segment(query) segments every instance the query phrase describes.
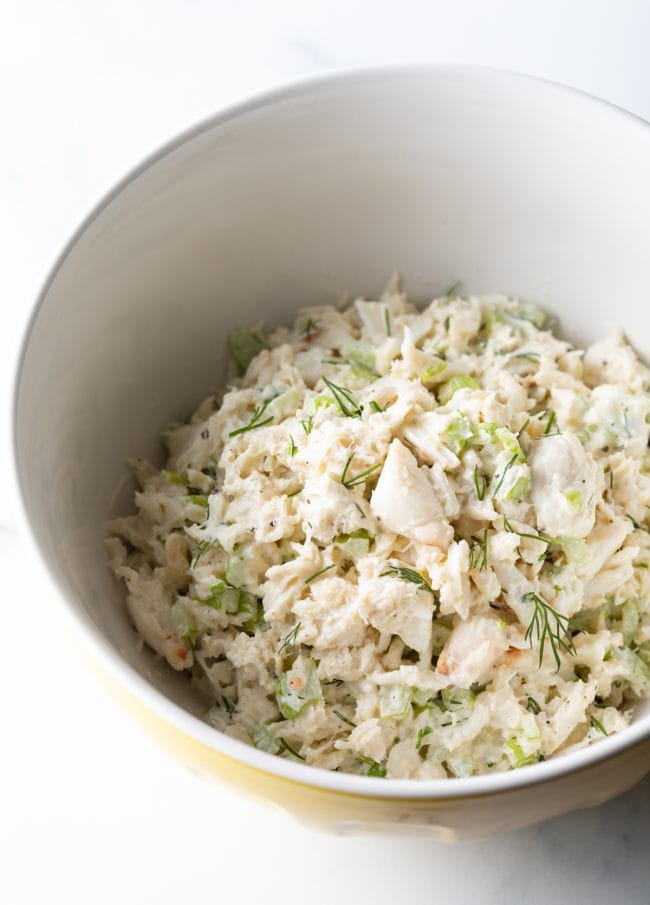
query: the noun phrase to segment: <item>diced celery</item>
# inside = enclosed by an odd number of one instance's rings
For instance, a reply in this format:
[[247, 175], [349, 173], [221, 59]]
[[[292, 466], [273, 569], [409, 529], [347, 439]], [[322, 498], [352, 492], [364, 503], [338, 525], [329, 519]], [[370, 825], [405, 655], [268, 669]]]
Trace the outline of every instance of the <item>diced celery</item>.
[[226, 580], [231, 586], [238, 587], [244, 584], [246, 576], [246, 559], [240, 554], [234, 553], [229, 556], [226, 568]]
[[432, 705], [439, 692], [429, 689], [411, 688], [411, 700], [415, 708], [421, 712], [424, 709]]
[[371, 758], [361, 756], [356, 759], [361, 763], [367, 766], [366, 776], [385, 778], [387, 772], [385, 766]]
[[571, 508], [576, 512], [582, 511], [583, 506], [583, 495], [580, 489], [576, 488], [572, 488], [564, 493], [564, 496]]
[[520, 476], [516, 480], [506, 495], [506, 499], [521, 502], [525, 497], [529, 487], [529, 479], [524, 476]]
[[421, 382], [425, 385], [432, 382], [444, 372], [447, 366], [445, 361], [441, 359], [437, 359], [424, 370], [420, 376]]
[[239, 597], [240, 593], [239, 589], [231, 587], [226, 587], [223, 596], [223, 606], [225, 611], [230, 614], [237, 614], [239, 607]]
[[207, 510], [209, 507], [209, 499], [208, 495], [195, 494], [191, 494], [185, 498], [188, 502], [201, 507]]
[[632, 600], [628, 600], [620, 607], [620, 611], [616, 615], [621, 617], [617, 621], [617, 626], [622, 633], [625, 645], [629, 646], [634, 640], [639, 624], [639, 613], [637, 601]]
[[355, 560], [368, 554], [371, 545], [374, 540], [373, 535], [365, 529], [360, 529], [348, 535], [340, 535], [336, 537], [334, 543], [352, 559]]
[[474, 761], [469, 757], [462, 758], [446, 757], [445, 764], [454, 777], [461, 778], [467, 777], [473, 774], [475, 767]]
[[375, 356], [370, 347], [361, 343], [348, 343], [341, 348], [341, 355], [350, 366], [354, 375], [371, 380], [376, 379], [379, 375], [376, 369], [376, 363]]
[[334, 400], [328, 395], [322, 394], [315, 397], [313, 401], [314, 405], [314, 410], [317, 411], [323, 406], [327, 407], [335, 404]]
[[521, 723], [523, 738], [532, 742], [541, 738], [539, 727], [537, 722], [533, 713], [526, 713], [522, 718]]
[[433, 655], [439, 655], [448, 639], [451, 633], [451, 628], [445, 625], [439, 621], [435, 620], [432, 627], [432, 651]]
[[282, 418], [286, 418], [296, 413], [300, 400], [300, 395], [297, 389], [290, 388], [273, 399], [269, 405], [269, 409], [275, 417]]
[[441, 697], [444, 708], [451, 713], [473, 704], [475, 696], [473, 692], [469, 689], [457, 688], [446, 688], [441, 691]]
[[480, 389], [478, 382], [469, 375], [455, 375], [440, 385], [437, 392], [438, 400], [442, 406], [449, 402], [457, 391], [464, 388], [468, 388], [474, 390]]
[[205, 598], [197, 597], [197, 601], [207, 606], [209, 606], [215, 609], [222, 609], [224, 602], [224, 595], [227, 589], [227, 585], [222, 579], [218, 579], [210, 588], [210, 596]]
[[268, 753], [278, 754], [282, 748], [280, 744], [265, 726], [261, 726], [247, 725], [246, 728], [249, 736], [254, 746], [259, 749]]
[[580, 566], [585, 565], [591, 559], [591, 554], [589, 546], [583, 539], [565, 536], [552, 537], [552, 544], [560, 548], [564, 553], [568, 562]]
[[501, 312], [503, 319], [509, 323], [517, 327], [516, 320], [522, 320], [527, 321], [533, 324], [537, 329], [542, 329], [546, 321], [546, 315], [544, 311], [534, 304], [526, 302], [521, 302], [516, 307], [511, 310]]
[[494, 434], [494, 438], [498, 445], [509, 452], [511, 456], [516, 454], [518, 461], [524, 463], [526, 459], [516, 435], [511, 432], [508, 428], [500, 427], [495, 429]]
[[640, 657], [634, 652], [627, 647], [622, 648], [615, 648], [611, 650], [612, 658], [620, 663], [625, 671], [623, 677], [627, 680], [633, 692], [639, 697], [645, 697], [650, 689], [650, 668], [643, 658]]
[[264, 612], [262, 604], [258, 599], [248, 592], [239, 590], [237, 613], [246, 617], [245, 621], [242, 624], [242, 628], [248, 635], [253, 635], [260, 626], [263, 621]]
[[412, 690], [409, 686], [399, 685], [382, 685], [379, 689], [379, 710], [381, 719], [393, 719], [397, 720], [405, 718], [409, 714]]
[[289, 671], [280, 675], [276, 682], [275, 691], [278, 706], [283, 717], [289, 719], [296, 717], [310, 704], [323, 700], [321, 687], [316, 671], [316, 665], [312, 659], [299, 657]]
[[256, 333], [245, 327], [240, 327], [233, 330], [229, 336], [228, 343], [231, 356], [238, 370], [239, 374], [243, 375], [246, 371], [252, 360], [264, 349], [268, 347], [266, 341]]
[[197, 637], [197, 625], [193, 614], [189, 608], [181, 600], [177, 600], [170, 609], [171, 620], [177, 635], [182, 639], [188, 639], [192, 641]]
[[171, 470], [163, 469], [162, 473], [166, 479], [173, 483], [181, 485], [186, 485], [189, 483], [187, 477], [176, 472]]
[[487, 446], [495, 442], [497, 426], [494, 422], [478, 422], [473, 425], [473, 436], [471, 440], [471, 445], [480, 448]]
[[538, 754], [536, 751], [526, 755], [521, 745], [516, 738], [510, 738], [505, 744], [505, 752], [512, 767], [520, 767], [534, 763], [538, 760]]
[[460, 455], [474, 435], [472, 426], [469, 421], [459, 413], [459, 417], [455, 420], [451, 422], [443, 434], [446, 444], [455, 455]]
[[636, 652], [637, 655], [650, 670], [650, 641], [647, 641], [640, 644]]

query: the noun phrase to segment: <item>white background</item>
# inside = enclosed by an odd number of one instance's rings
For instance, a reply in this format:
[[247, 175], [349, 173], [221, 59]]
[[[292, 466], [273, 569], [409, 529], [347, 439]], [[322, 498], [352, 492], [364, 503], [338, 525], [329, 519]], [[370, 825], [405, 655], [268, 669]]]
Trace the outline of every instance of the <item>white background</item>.
[[[0, 676], [2, 695], [0, 746], [0, 902], [12, 905], [41, 902], [94, 903], [263, 902], [372, 902], [519, 903], [606, 903], [618, 898], [630, 905], [649, 901], [650, 779], [614, 802], [486, 843], [449, 847], [421, 840], [339, 839], [303, 830], [286, 817], [204, 783], [162, 754], [116, 707], [77, 658], [48, 606], [47, 593], [34, 582], [14, 531], [9, 502], [6, 426], [0, 463], [0, 564], [3, 580]], [[0, 0], [0, 376], [5, 410], [14, 351], [32, 299], [58, 249], [98, 197], [143, 156], [177, 132], [229, 102], [308, 72], [363, 63], [422, 60], [477, 62], [536, 73], [591, 91], [650, 119], [650, 3], [639, 0], [503, 0], [387, 3], [383, 0], [236, 2], [193, 0], [27, 2]]]

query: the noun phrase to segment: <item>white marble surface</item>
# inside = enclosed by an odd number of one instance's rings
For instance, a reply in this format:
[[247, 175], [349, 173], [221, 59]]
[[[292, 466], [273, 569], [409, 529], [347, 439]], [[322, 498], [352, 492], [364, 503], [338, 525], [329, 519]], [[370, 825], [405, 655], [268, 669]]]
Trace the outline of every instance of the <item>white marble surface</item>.
[[[2, 900], [10, 905], [45, 901], [80, 903], [211, 901], [291, 902], [302, 887], [311, 903], [412, 900], [466, 903], [605, 903], [617, 898], [632, 905], [649, 901], [650, 779], [612, 803], [489, 842], [450, 848], [420, 840], [337, 839], [301, 830], [286, 817], [204, 784], [160, 753], [106, 696], [75, 656], [44, 601], [44, 591], [23, 578], [29, 573], [13, 529], [8, 490], [6, 428], [0, 465], [0, 566], [4, 581], [4, 633], [0, 672], [3, 690], [3, 743], [0, 749], [0, 852]], [[632, 0], [508, 0], [440, 2], [349, 0], [343, 2], [168, 0], [102, 3], [5, 0], [0, 6], [0, 299], [0, 377], [6, 411], [11, 360], [34, 293], [63, 241], [100, 194], [157, 144], [222, 105], [255, 91], [309, 72], [354, 64], [424, 59], [477, 62], [533, 72], [587, 89], [650, 119], [650, 3]]]

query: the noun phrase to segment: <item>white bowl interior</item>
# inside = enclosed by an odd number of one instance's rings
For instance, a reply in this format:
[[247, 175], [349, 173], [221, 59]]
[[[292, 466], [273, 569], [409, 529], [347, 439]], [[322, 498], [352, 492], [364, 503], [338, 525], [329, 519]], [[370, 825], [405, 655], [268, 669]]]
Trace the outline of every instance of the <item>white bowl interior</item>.
[[67, 250], [46, 289], [28, 339], [18, 385], [16, 440], [20, 483], [28, 519], [45, 562], [77, 617], [102, 635], [153, 685], [187, 709], [197, 707], [186, 681], [139, 648], [124, 609], [122, 591], [109, 576], [102, 542], [107, 518], [130, 508], [131, 487], [125, 479], [127, 456], [160, 457], [159, 430], [169, 421], [182, 418], [223, 378], [226, 335], [233, 326], [263, 320], [272, 325], [289, 319], [298, 305], [335, 300], [339, 293], [377, 294], [394, 267], [400, 269], [414, 298], [425, 301], [459, 278], [470, 291], [503, 290], [535, 301], [559, 315], [565, 334], [579, 342], [593, 340], [620, 323], [650, 361], [650, 178], [650, 131], [644, 124], [603, 104], [560, 87], [499, 72], [452, 67], [418, 68], [325, 78], [245, 105], [205, 125], [139, 170], [88, 221]]

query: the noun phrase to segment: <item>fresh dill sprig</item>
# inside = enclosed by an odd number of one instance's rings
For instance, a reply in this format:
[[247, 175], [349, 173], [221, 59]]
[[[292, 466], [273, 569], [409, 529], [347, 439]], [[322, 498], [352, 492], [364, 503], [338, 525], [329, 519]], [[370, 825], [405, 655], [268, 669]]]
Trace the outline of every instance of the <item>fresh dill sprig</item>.
[[270, 416], [266, 419], [260, 420], [266, 410], [271, 401], [272, 400], [266, 400], [259, 405], [255, 410], [249, 423], [228, 433], [230, 438], [244, 433], [250, 431], [254, 430], [272, 422], [274, 417]]
[[518, 452], [515, 452], [504, 468], [499, 481], [492, 495], [493, 500], [496, 497], [501, 487], [508, 472], [517, 461], [520, 457]]
[[503, 519], [504, 530], [507, 532], [513, 533], [521, 537], [543, 542], [547, 544], [552, 544], [556, 539], [543, 533], [535, 534], [516, 531], [511, 525], [508, 518], [504, 514]]
[[355, 507], [360, 514], [363, 519], [367, 518], [366, 514], [356, 500], [352, 500]]
[[477, 464], [474, 470], [473, 479], [477, 497], [481, 502], [484, 498], [487, 487], [487, 480], [486, 476], [479, 472]]
[[601, 722], [595, 717], [592, 714], [590, 717], [590, 722], [593, 727], [605, 736], [608, 736], [608, 732], [605, 729]]
[[559, 649], [563, 650], [570, 655], [576, 655], [576, 650], [570, 633], [571, 619], [559, 613], [533, 591], [522, 596], [522, 601], [533, 604], [533, 614], [524, 636], [532, 648], [533, 640], [537, 639], [539, 643], [539, 651], [538, 668], [542, 666], [546, 642], [550, 644], [558, 673], [561, 663]]
[[357, 758], [357, 762], [368, 767], [366, 774], [367, 776], [385, 778], [387, 772], [385, 766], [369, 757], [359, 756]]
[[383, 411], [383, 410], [379, 404], [376, 401], [372, 400], [369, 404], [370, 408], [374, 411], [378, 413], [384, 412]]
[[410, 568], [402, 566], [396, 567], [391, 567], [384, 572], [380, 574], [380, 578], [391, 574], [403, 581], [412, 583], [424, 591], [431, 594], [438, 605], [439, 599], [436, 592], [420, 573]]
[[305, 579], [305, 584], [309, 584], [323, 574], [331, 569], [336, 567], [336, 563], [331, 563]]
[[289, 442], [288, 453], [289, 457], [294, 457], [298, 449], [295, 442], [293, 437], [290, 434], [289, 438]]
[[416, 750], [419, 750], [422, 744], [424, 738], [432, 732], [431, 727], [427, 726], [423, 726], [418, 732], [416, 742]]
[[296, 626], [285, 636], [277, 650], [277, 653], [280, 653], [288, 647], [296, 645], [297, 636], [301, 628], [301, 622], [298, 622]]
[[338, 407], [341, 413], [348, 417], [360, 417], [362, 412], [362, 408], [349, 390], [334, 383], [324, 376], [323, 381], [331, 392]]
[[341, 482], [345, 487], [349, 489], [364, 483], [368, 479], [369, 475], [381, 467], [381, 463], [377, 463], [352, 477], [347, 477], [350, 465], [354, 457], [354, 453], [349, 456], [346, 462], [345, 466], [341, 475]]
[[517, 433], [516, 436], [517, 441], [520, 441], [521, 438], [526, 429], [530, 422], [530, 418], [527, 418], [523, 425], [522, 426]]
[[642, 524], [637, 520], [629, 513], [625, 513], [625, 517], [630, 520], [633, 525], [635, 529], [644, 531], [648, 532], [648, 528]]
[[530, 352], [524, 352], [511, 355], [511, 359], [520, 359], [528, 361], [534, 363], [539, 363], [540, 357], [538, 353]]
[[457, 281], [450, 286], [444, 294], [446, 298], [451, 299], [455, 299], [458, 295], [461, 290], [463, 285], [461, 281]]
[[487, 568], [488, 560], [488, 532], [486, 527], [483, 532], [482, 540], [473, 544], [470, 551], [469, 564], [469, 569], [477, 569], [481, 572]]
[[221, 693], [221, 700], [219, 700], [219, 696], [217, 696], [216, 701], [217, 705], [222, 709], [225, 709], [229, 715], [239, 712], [236, 704], [229, 698]]
[[527, 696], [527, 710], [537, 715], [541, 712], [540, 706], [535, 699], [530, 696]]
[[333, 710], [333, 713], [344, 723], [356, 729], [357, 724], [346, 717], [341, 713], [337, 710]]
[[385, 325], [387, 336], [391, 337], [391, 324], [390, 309], [385, 305], [384, 313], [384, 317]]
[[308, 341], [312, 339], [316, 332], [318, 328], [319, 322], [313, 318], [309, 317], [300, 332], [303, 337]]
[[551, 410], [548, 415], [546, 426], [544, 433], [545, 436], [550, 434], [556, 422], [556, 414], [555, 410]]
[[308, 435], [312, 432], [314, 421], [315, 416], [311, 414], [307, 419], [301, 420], [301, 424], [306, 434]]
[[191, 563], [191, 567], [194, 568], [198, 563], [203, 555], [211, 549], [218, 543], [217, 539], [210, 541], [204, 541], [198, 544], [194, 549], [194, 556]]
[[291, 492], [286, 494], [287, 498], [291, 498], [298, 495], [302, 491], [303, 487], [299, 487], [299, 488]]
[[287, 742], [285, 738], [280, 736], [278, 740], [282, 747], [284, 749], [293, 756], [298, 759], [302, 761], [306, 761], [306, 758], [300, 754]]

